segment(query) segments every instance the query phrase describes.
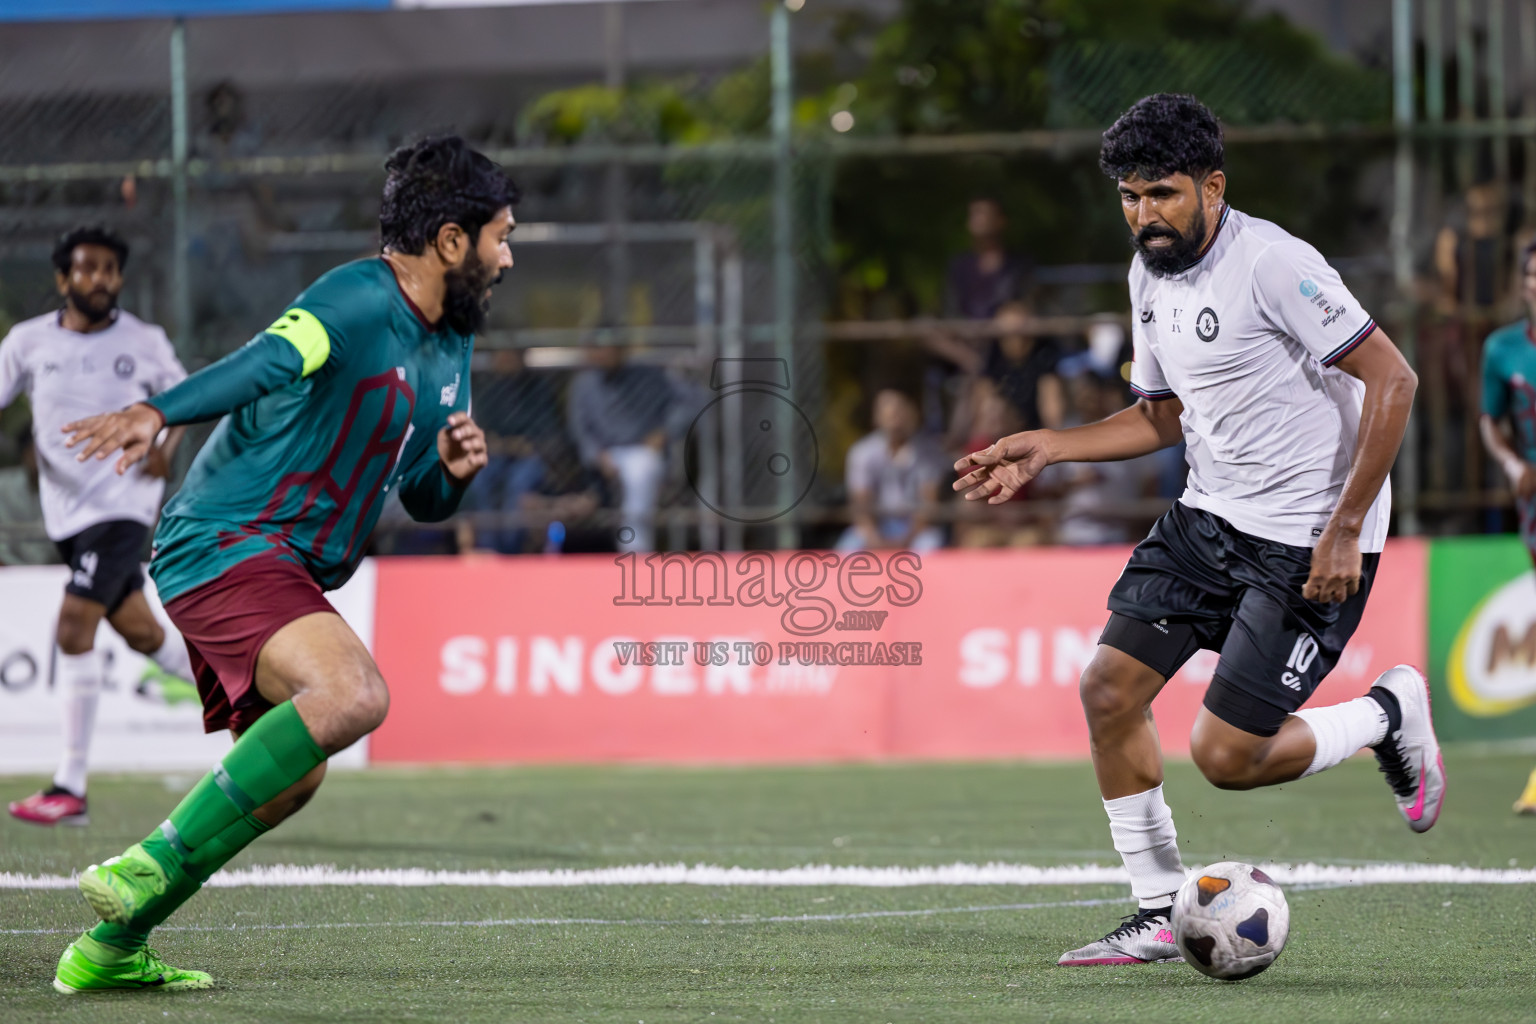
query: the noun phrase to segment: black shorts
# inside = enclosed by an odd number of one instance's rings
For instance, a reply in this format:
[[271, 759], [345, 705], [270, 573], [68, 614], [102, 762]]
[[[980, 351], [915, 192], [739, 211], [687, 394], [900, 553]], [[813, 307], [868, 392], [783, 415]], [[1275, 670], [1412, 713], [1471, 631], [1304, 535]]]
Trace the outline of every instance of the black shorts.
[[1342, 603], [1326, 604], [1305, 600], [1301, 592], [1310, 573], [1311, 549], [1282, 544], [1240, 532], [1224, 519], [1179, 502], [1155, 524], [1147, 539], [1137, 546], [1108, 600], [1111, 618], [1099, 642], [1134, 657], [1169, 678], [1200, 648], [1220, 651], [1221, 658], [1203, 703], [1212, 714], [1241, 730], [1263, 736], [1275, 735], [1285, 718], [1304, 703], [1336, 663], [1362, 617], [1380, 554], [1363, 554], [1361, 589]]
[[110, 521], [91, 526], [71, 537], [55, 542], [61, 558], [71, 569], [71, 577], [65, 592], [105, 605], [108, 614], [114, 613], [127, 597], [144, 586], [141, 561], [150, 528], [136, 521]]

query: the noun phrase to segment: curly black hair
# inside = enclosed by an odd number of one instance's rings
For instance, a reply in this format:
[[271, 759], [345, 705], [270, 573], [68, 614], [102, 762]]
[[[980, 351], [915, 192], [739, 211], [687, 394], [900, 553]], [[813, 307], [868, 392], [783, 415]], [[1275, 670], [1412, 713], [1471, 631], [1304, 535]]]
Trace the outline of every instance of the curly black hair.
[[51, 255], [52, 263], [59, 273], [68, 275], [71, 269], [74, 250], [80, 245], [98, 245], [108, 248], [115, 253], [120, 271], [125, 268], [129, 252], [128, 243], [120, 236], [101, 224], [78, 226], [58, 239]]
[[385, 162], [386, 178], [379, 218], [383, 247], [411, 255], [419, 255], [445, 224], [455, 223], [473, 238], [503, 208], [517, 204], [522, 194], [500, 166], [472, 148], [459, 136], [436, 136], [396, 149]]
[[1145, 97], [1134, 104], [1104, 133], [1099, 163], [1101, 170], [1114, 180], [1123, 180], [1133, 175], [1147, 181], [1154, 181], [1180, 172], [1198, 180], [1224, 166], [1223, 128], [1210, 110], [1191, 95], [1160, 93]]

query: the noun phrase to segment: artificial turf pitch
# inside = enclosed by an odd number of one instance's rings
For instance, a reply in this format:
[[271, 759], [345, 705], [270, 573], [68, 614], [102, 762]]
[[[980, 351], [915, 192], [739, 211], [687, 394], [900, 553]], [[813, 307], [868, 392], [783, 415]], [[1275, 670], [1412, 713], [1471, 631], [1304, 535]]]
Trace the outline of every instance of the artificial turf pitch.
[[[549, 888], [207, 888], [152, 941], [170, 963], [211, 971], [219, 986], [210, 992], [59, 996], [49, 986], [60, 949], [93, 919], [75, 891], [0, 889], [0, 1021], [226, 1022], [455, 1021], [685, 1022], [924, 1021], [1478, 1021], [1536, 1021], [1536, 885], [1417, 885], [1291, 890], [1291, 943], [1273, 969], [1244, 983], [1215, 983], [1183, 965], [1058, 969], [1057, 955], [1105, 932], [1130, 906], [1119, 886], [723, 887], [673, 885]], [[607, 767], [335, 772], [308, 808], [231, 864], [333, 864], [341, 867], [463, 869], [576, 868], [678, 862], [775, 869], [810, 864], [906, 866], [958, 863], [1117, 864], [1087, 765], [974, 764], [702, 769]], [[1347, 864], [1384, 861], [1499, 868], [1536, 866], [1536, 820], [1509, 814], [1532, 758], [1446, 750], [1451, 792], [1443, 819], [1428, 836], [1408, 833], [1371, 761], [1359, 758], [1319, 778], [1249, 794], [1215, 791], [1186, 762], [1169, 765], [1167, 788], [1189, 866], [1222, 859]], [[0, 821], [0, 873], [66, 875], [143, 837], [194, 780], [101, 776], [91, 782], [91, 827], [53, 830]], [[3, 788], [23, 796], [38, 780], [6, 779]]]

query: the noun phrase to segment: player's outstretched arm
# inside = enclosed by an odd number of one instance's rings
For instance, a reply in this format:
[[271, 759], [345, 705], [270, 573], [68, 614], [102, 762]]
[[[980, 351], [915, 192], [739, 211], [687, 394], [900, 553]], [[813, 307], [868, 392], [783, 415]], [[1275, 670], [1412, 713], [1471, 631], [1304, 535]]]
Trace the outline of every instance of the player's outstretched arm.
[[1184, 407], [1176, 397], [1158, 401], [1139, 400], [1135, 405], [1095, 423], [1069, 429], [1028, 431], [1005, 437], [987, 449], [962, 457], [953, 467], [961, 477], [951, 487], [964, 493], [967, 500], [986, 500], [993, 505], [1008, 501], [1048, 465], [1061, 462], [1103, 462], [1134, 458], [1177, 444], [1183, 435], [1179, 421]]
[[1311, 574], [1302, 591], [1305, 599], [1322, 602], [1342, 602], [1359, 590], [1362, 564], [1359, 542], [1364, 520], [1384, 484], [1402, 444], [1418, 378], [1386, 333], [1378, 328], [1335, 366], [1366, 384], [1355, 456], [1338, 503], [1313, 552]]
[[1479, 424], [1481, 437], [1486, 450], [1493, 456], [1505, 473], [1511, 487], [1519, 498], [1529, 498], [1536, 494], [1536, 467], [1521, 458], [1510, 443], [1498, 420], [1485, 412], [1480, 417]]
[[301, 378], [308, 369], [304, 358], [289, 340], [266, 332], [233, 353], [149, 399], [118, 412], [99, 415], [66, 424], [62, 429], [69, 435], [66, 446], [86, 445], [77, 457], [81, 462], [91, 457], [104, 459], [120, 448], [124, 453], [116, 468], [120, 474], [145, 457], [161, 428], [215, 419]]

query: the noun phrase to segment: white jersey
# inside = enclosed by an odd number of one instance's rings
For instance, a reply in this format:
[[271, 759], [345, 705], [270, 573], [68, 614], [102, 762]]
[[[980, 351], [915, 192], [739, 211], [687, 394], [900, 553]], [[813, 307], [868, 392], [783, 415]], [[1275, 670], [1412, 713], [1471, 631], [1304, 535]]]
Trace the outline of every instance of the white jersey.
[[[1240, 532], [1294, 546], [1313, 547], [1338, 503], [1355, 454], [1365, 385], [1333, 366], [1374, 332], [1375, 323], [1318, 252], [1276, 225], [1228, 208], [1206, 253], [1180, 274], [1159, 279], [1134, 259], [1129, 277], [1133, 323], [1132, 390], [1149, 401], [1179, 397], [1190, 472], [1182, 502], [1226, 519]], [[1361, 551], [1380, 552], [1387, 536], [1391, 486], [1385, 483], [1362, 524]]]
[[0, 406], [8, 405], [24, 392], [30, 397], [40, 477], [40, 495], [47, 534], [54, 540], [64, 540], [95, 524], [128, 519], [152, 526], [159, 512], [165, 482], [142, 472], [142, 463], [120, 476], [115, 472], [117, 457], [77, 462], [78, 449], [66, 449], [62, 425], [87, 416], [121, 409], [166, 389], [186, 376], [163, 329], [119, 310], [113, 324], [97, 332], [81, 333], [62, 328], [58, 311], [16, 324], [0, 344]]

